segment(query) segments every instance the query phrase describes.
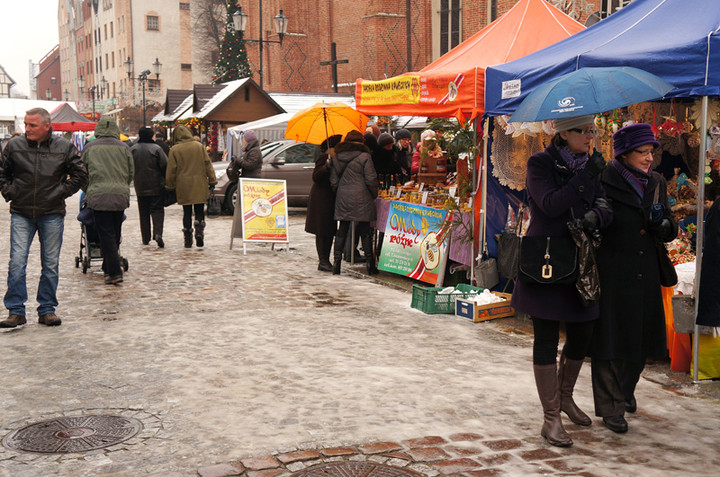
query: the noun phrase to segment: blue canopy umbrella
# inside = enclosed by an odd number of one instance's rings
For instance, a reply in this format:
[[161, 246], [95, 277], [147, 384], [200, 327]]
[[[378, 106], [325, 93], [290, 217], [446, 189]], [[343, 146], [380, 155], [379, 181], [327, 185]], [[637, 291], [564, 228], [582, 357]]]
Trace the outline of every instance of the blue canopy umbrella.
[[659, 99], [675, 87], [657, 76], [640, 69], [632, 67], [585, 67], [553, 79], [539, 86], [527, 95], [510, 118], [510, 122], [529, 122], [600, 113], [637, 103]]

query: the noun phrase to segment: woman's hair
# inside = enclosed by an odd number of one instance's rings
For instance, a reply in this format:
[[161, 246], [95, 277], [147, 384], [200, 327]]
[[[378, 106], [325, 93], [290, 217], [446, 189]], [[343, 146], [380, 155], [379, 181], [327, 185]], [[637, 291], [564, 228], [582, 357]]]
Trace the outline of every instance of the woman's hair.
[[568, 145], [568, 141], [561, 137], [560, 133], [556, 133], [553, 137], [551, 141], [553, 145], [557, 148], [564, 147]]

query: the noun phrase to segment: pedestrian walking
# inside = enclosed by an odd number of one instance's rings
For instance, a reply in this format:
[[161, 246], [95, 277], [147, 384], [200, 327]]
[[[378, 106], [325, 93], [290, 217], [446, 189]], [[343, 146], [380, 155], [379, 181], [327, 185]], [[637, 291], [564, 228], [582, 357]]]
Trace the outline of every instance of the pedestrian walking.
[[374, 201], [378, 194], [378, 186], [377, 175], [373, 165], [369, 149], [365, 146], [363, 134], [357, 131], [351, 131], [346, 134], [344, 141], [337, 145], [335, 149], [337, 160], [332, 162], [330, 180], [332, 188], [336, 191], [335, 214], [334, 219], [341, 221], [335, 238], [333, 274], [339, 274], [341, 270], [342, 255], [352, 221], [357, 222], [357, 232], [361, 238], [366, 260], [368, 274], [374, 274], [378, 273], [373, 252], [373, 238], [370, 223], [376, 219], [376, 209]]
[[164, 205], [165, 177], [167, 165], [167, 157], [161, 146], [155, 143], [153, 139], [153, 130], [147, 127], [143, 127], [139, 130], [137, 143], [131, 147], [134, 163], [134, 186], [137, 198], [142, 244], [147, 246], [151, 239], [155, 240], [159, 248], [163, 248]]
[[62, 321], [56, 314], [59, 273], [59, 258], [61, 249], [66, 209], [65, 200], [87, 184], [88, 176], [76, 148], [68, 140], [52, 135], [50, 114], [43, 108], [34, 108], [27, 111], [24, 119], [25, 133], [12, 138], [3, 149], [0, 164], [0, 190], [5, 200], [10, 202], [11, 223], [10, 228], [10, 259], [8, 269], [7, 289], [4, 298], [4, 304], [9, 313], [9, 318], [0, 322], [0, 328], [12, 328], [27, 323], [25, 303], [27, 298], [26, 270], [30, 248], [36, 233], [40, 243], [41, 273], [37, 293], [39, 323], [48, 326], [58, 326]]
[[318, 259], [318, 271], [332, 271], [332, 264], [329, 259], [332, 248], [333, 240], [337, 230], [337, 224], [334, 218], [335, 204], [335, 194], [330, 183], [330, 174], [332, 163], [335, 159], [335, 146], [342, 140], [342, 135], [333, 135], [321, 144], [321, 154], [316, 161], [313, 173], [313, 184], [309, 195], [306, 216], [305, 231], [316, 236], [315, 240]]
[[129, 207], [130, 185], [134, 176], [134, 160], [129, 146], [120, 139], [120, 129], [112, 116], [101, 116], [95, 128], [95, 139], [84, 148], [82, 158], [89, 175], [89, 182], [87, 188], [87, 206], [92, 210], [103, 259], [102, 268], [106, 284], [116, 285], [124, 281], [119, 249], [122, 238], [122, 223], [125, 217], [124, 210]]
[[634, 413], [637, 407], [634, 391], [647, 358], [665, 358], [667, 353], [664, 312], [658, 252], [663, 243], [673, 240], [677, 234], [677, 224], [668, 206], [666, 180], [662, 175], [651, 170], [654, 149], [660, 145], [656, 140], [649, 124], [641, 123], [620, 128], [613, 136], [614, 158], [602, 175], [602, 184], [613, 205], [614, 215], [613, 223], [603, 231], [597, 258], [601, 285], [600, 318], [596, 323], [590, 351], [595, 412], [609, 429], [617, 433], [627, 432], [628, 427], [624, 412]]
[[[561, 411], [567, 414], [571, 421], [579, 425], [590, 426], [591, 420], [573, 401], [573, 390], [589, 347], [594, 322], [599, 316], [598, 306], [584, 306], [574, 284], [532, 284], [518, 280], [513, 292], [512, 307], [531, 316], [534, 330], [533, 363], [535, 382], [544, 413], [541, 435], [553, 446], [569, 447], [574, 443], [562, 424]], [[583, 227], [590, 231], [607, 225], [612, 219], [612, 213], [605, 203], [599, 175], [606, 165], [600, 152], [589, 153], [594, 133], [592, 116], [573, 117], [554, 121], [556, 133], [545, 150], [530, 156], [527, 165], [527, 191], [531, 220], [526, 236], [570, 237], [567, 223], [577, 217], [583, 219]], [[557, 359], [561, 323], [565, 326], [566, 338], [558, 368]]]
[[[187, 126], [181, 125], [173, 130], [173, 145], [170, 151], [166, 173], [166, 189], [176, 190], [177, 203], [183, 206], [183, 224], [184, 244], [185, 248], [191, 248], [193, 244], [193, 224], [195, 228], [195, 240], [198, 247], [204, 247], [204, 239], [205, 219], [204, 208], [209, 196], [209, 192], [215, 185], [217, 181], [210, 159], [204, 146], [193, 139], [192, 133]], [[193, 223], [193, 213], [195, 218]]]

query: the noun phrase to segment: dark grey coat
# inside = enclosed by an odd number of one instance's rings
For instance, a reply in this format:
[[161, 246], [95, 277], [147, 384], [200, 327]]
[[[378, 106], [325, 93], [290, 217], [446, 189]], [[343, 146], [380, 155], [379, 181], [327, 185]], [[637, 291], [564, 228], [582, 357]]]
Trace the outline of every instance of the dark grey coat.
[[[526, 180], [531, 223], [524, 235], [533, 236], [570, 236], [567, 224], [574, 217], [579, 218], [592, 208], [596, 199], [605, 197], [599, 176], [591, 177], [584, 170], [574, 173], [569, 170], [556, 147], [551, 144], [545, 151], [535, 154], [528, 160]], [[582, 322], [596, 319], [599, 314], [598, 306], [584, 307], [574, 285], [544, 285], [528, 284], [518, 281], [515, 286], [512, 297], [512, 306], [518, 310], [532, 316], [550, 320], [568, 322]], [[604, 227], [612, 221], [612, 213], [604, 209], [594, 208], [600, 219], [600, 226]]]
[[697, 324], [716, 327], [720, 325], [720, 288], [720, 251], [720, 197], [715, 201], [706, 216], [705, 225], [705, 239], [703, 251], [700, 284], [698, 292], [699, 305], [697, 320]]
[[336, 232], [336, 220], [334, 219], [335, 203], [335, 193], [332, 188], [330, 182], [330, 177], [331, 171], [327, 153], [322, 153], [315, 162], [315, 166], [312, 177], [313, 182], [308, 201], [306, 217], [305, 231], [320, 236], [334, 236]]
[[656, 248], [656, 241], [669, 242], [677, 236], [677, 225], [668, 207], [664, 216], [670, 220], [671, 228], [663, 232], [650, 228], [650, 208], [653, 202], [656, 188], [658, 188], [658, 201], [667, 207], [667, 187], [665, 179], [658, 173], [652, 172], [641, 203], [637, 201], [635, 193], [615, 168], [609, 167], [603, 172], [602, 181], [606, 192], [613, 205], [613, 222], [602, 231], [602, 243], [597, 254], [601, 286], [600, 318], [595, 324], [595, 330], [589, 356], [602, 359], [622, 359], [639, 362], [647, 358], [664, 358], [666, 353], [665, 321]]
[[159, 196], [163, 194], [165, 189], [165, 176], [167, 165], [167, 157], [161, 146], [152, 142], [138, 142], [131, 147], [134, 163], [134, 188], [138, 197], [153, 196]]
[[335, 220], [369, 222], [376, 220], [376, 209], [374, 201], [378, 194], [378, 186], [377, 175], [371, 157], [369, 149], [362, 143], [350, 142], [342, 142], [335, 148], [337, 160], [332, 163], [330, 181], [332, 188], [336, 191], [335, 214]]

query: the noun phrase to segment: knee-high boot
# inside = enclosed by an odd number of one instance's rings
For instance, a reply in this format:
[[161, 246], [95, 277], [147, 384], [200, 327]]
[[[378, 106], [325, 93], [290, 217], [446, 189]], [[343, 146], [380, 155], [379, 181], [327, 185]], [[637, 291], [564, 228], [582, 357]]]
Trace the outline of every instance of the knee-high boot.
[[194, 221], [195, 231], [195, 235], [196, 243], [198, 247], [204, 247], [204, 231], [206, 223], [205, 221], [198, 221]]
[[193, 244], [193, 229], [191, 228], [183, 228], [184, 240], [184, 247], [187, 248], [191, 248]]
[[347, 238], [347, 235], [340, 235], [339, 233], [335, 236], [334, 251], [334, 259], [332, 273], [335, 274], [340, 274], [343, 254], [344, 249]]
[[332, 248], [333, 236], [316, 235], [316, 248], [318, 256], [319, 261], [318, 266], [318, 271], [331, 271], [333, 266], [329, 259]]
[[365, 255], [368, 274], [378, 274], [379, 272], [376, 266], [375, 262], [375, 258], [373, 250], [373, 234], [367, 233], [361, 236], [362, 244]]
[[534, 373], [538, 394], [543, 408], [544, 416], [544, 420], [541, 431], [541, 435], [553, 446], [564, 447], [572, 446], [573, 442], [563, 427], [560, 414], [560, 393], [558, 389], [557, 370], [556, 364], [548, 365], [534, 365]]
[[574, 360], [570, 359], [563, 353], [561, 356], [558, 371], [558, 382], [561, 404], [561, 411], [567, 414], [567, 415], [573, 423], [583, 426], [590, 426], [592, 422], [590, 417], [579, 408], [575, 403], [573, 399], [573, 390], [583, 364], [583, 360]]

